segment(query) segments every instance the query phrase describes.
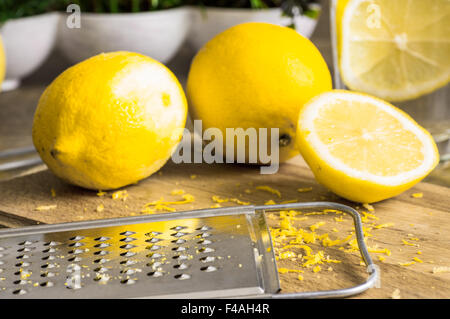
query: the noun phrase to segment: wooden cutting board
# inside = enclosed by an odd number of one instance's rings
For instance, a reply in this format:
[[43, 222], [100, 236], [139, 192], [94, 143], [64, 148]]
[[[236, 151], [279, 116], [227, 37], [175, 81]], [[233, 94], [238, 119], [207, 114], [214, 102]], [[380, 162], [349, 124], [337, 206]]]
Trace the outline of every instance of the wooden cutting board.
[[[54, 223], [139, 215], [145, 204], [159, 200], [168, 201], [182, 201], [179, 189], [195, 197], [191, 203], [166, 205], [178, 211], [205, 208], [219, 204], [211, 198], [218, 196], [222, 199], [232, 199], [219, 205], [225, 206], [236, 205], [240, 203], [263, 204], [270, 200], [277, 202], [296, 200], [303, 202], [325, 200], [347, 203], [361, 211], [368, 211], [363, 207], [344, 201], [317, 184], [311, 172], [301, 159], [297, 158], [282, 166], [276, 175], [260, 175], [257, 167], [244, 165], [168, 164], [158, 173], [137, 184], [124, 188], [127, 194], [126, 200], [112, 198], [113, 191], [98, 197], [97, 192], [85, 190], [62, 182], [47, 170], [0, 183], [0, 223], [10, 227], [43, 223]], [[424, 183], [420, 183], [414, 188], [395, 198], [375, 204], [373, 215], [378, 219], [370, 218], [364, 223], [371, 235], [367, 241], [368, 245], [379, 250], [386, 248], [391, 252], [390, 257], [384, 253], [371, 253], [381, 270], [381, 288], [372, 289], [360, 296], [364, 298], [388, 298], [398, 295], [402, 298], [450, 298], [450, 272], [432, 272], [439, 267], [450, 267], [450, 188]], [[346, 252], [338, 246], [324, 247], [319, 243], [310, 244], [314, 252], [322, 251], [331, 258], [342, 262], [321, 265], [321, 271], [315, 272], [310, 268], [301, 268], [301, 260], [290, 258], [278, 260], [278, 268], [302, 269], [303, 280], [298, 280], [298, 273], [280, 274], [283, 292], [318, 290], [348, 287], [363, 281], [366, 277], [365, 267], [361, 266], [359, 255]], [[352, 226], [350, 217], [346, 216], [342, 222], [336, 214], [312, 215], [294, 225], [309, 230], [309, 226], [320, 221], [326, 222], [317, 232], [329, 232], [331, 238], [343, 238], [350, 233]], [[277, 215], [272, 215], [267, 219], [272, 227], [278, 227]], [[280, 192], [281, 196], [258, 188], [258, 186], [268, 186]], [[411, 261], [415, 257], [422, 261], [408, 266], [399, 265]], [[423, 198], [413, 198], [412, 193], [423, 193]], [[303, 253], [302, 250], [288, 249], [294, 253]], [[387, 227], [374, 228], [385, 223]]]

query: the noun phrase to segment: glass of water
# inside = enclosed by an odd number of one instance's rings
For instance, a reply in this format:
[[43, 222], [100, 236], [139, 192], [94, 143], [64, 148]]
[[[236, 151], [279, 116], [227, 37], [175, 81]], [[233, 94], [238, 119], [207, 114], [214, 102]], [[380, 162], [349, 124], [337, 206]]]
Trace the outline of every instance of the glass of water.
[[346, 89], [367, 93], [388, 101], [405, 111], [432, 134], [438, 146], [442, 161], [450, 160], [450, 98], [449, 94], [450, 66], [450, 0], [331, 0], [330, 20], [333, 49], [334, 75], [335, 88]]

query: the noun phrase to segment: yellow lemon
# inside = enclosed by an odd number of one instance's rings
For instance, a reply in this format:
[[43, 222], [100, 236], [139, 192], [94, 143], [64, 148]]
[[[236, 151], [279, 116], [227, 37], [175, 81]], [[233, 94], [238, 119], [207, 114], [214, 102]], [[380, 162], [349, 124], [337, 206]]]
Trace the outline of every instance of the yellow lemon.
[[317, 180], [336, 194], [353, 201], [365, 203], [375, 202], [395, 196], [411, 187], [422, 179], [438, 164], [439, 158], [437, 148], [431, 135], [404, 112], [388, 103], [368, 95], [341, 90], [336, 90], [316, 96], [302, 108], [299, 115], [297, 138], [300, 152], [312, 170]]
[[[187, 90], [190, 111], [193, 119], [200, 119], [204, 130], [211, 128], [219, 128], [225, 136], [226, 128], [240, 128], [244, 129], [255, 128], [259, 134], [259, 128], [267, 128], [270, 140], [270, 128], [279, 128], [280, 144], [280, 162], [298, 154], [295, 145], [296, 126], [299, 109], [312, 97], [325, 91], [331, 90], [332, 86], [330, 73], [324, 60], [317, 48], [306, 38], [300, 35], [292, 29], [266, 23], [245, 23], [230, 28], [210, 40], [197, 54], [192, 63], [188, 77]], [[248, 142], [247, 144], [246, 159], [248, 161]]]
[[450, 0], [338, 0], [336, 15], [336, 22], [339, 62], [339, 68], [344, 82], [350, 89], [369, 93], [390, 101], [399, 101], [412, 99], [431, 92], [447, 84], [450, 79]]
[[5, 55], [4, 51], [1, 36], [0, 39], [0, 92], [1, 90], [1, 85], [4, 79], [4, 78], [6, 71], [6, 62]]
[[106, 190], [118, 188], [138, 181], [149, 176], [163, 166], [171, 155], [181, 138], [187, 114], [187, 104], [183, 90], [175, 76], [165, 66], [150, 58], [136, 53], [124, 52], [113, 52], [92, 57], [68, 69], [56, 78], [44, 92], [39, 101], [33, 124], [33, 138], [34, 144], [42, 159], [57, 176], [71, 183], [85, 188]]

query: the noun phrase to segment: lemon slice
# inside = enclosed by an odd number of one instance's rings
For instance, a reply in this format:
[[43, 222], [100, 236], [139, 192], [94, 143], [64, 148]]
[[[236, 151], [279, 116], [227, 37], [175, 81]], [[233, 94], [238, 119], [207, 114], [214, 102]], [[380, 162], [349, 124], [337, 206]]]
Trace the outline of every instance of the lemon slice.
[[392, 105], [377, 98], [364, 94], [341, 90], [335, 90], [316, 96], [300, 110], [297, 135], [300, 152], [312, 170], [317, 180], [335, 193], [349, 200], [365, 203], [376, 202], [396, 195], [411, 187], [422, 179], [438, 164], [439, 156], [436, 145], [430, 134], [405, 113]]
[[343, 81], [351, 89], [368, 93], [390, 101], [399, 101], [412, 99], [431, 92], [447, 84], [450, 78], [450, 0], [339, 0], [336, 14], [337, 18], [340, 70]]

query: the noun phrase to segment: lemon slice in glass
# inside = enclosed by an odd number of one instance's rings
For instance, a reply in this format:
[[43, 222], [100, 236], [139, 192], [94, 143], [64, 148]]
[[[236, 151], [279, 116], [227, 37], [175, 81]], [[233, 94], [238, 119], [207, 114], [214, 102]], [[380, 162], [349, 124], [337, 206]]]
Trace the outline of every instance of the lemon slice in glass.
[[431, 92], [447, 84], [450, 78], [450, 0], [339, 0], [337, 6], [336, 17], [338, 40], [339, 67], [344, 84], [353, 90], [365, 92], [390, 101], [400, 101], [412, 99]]

